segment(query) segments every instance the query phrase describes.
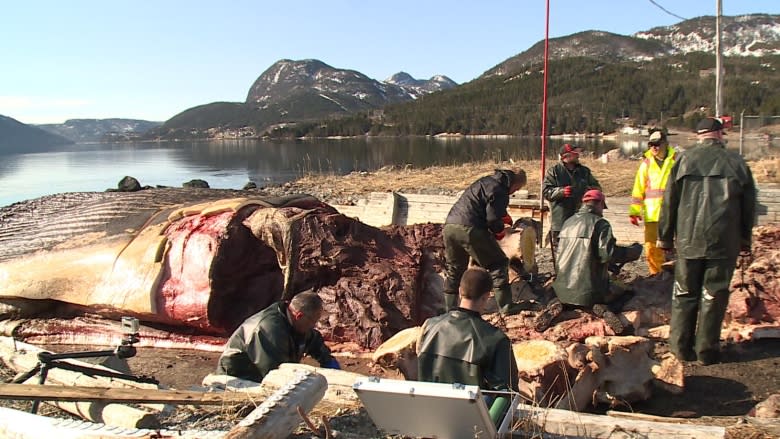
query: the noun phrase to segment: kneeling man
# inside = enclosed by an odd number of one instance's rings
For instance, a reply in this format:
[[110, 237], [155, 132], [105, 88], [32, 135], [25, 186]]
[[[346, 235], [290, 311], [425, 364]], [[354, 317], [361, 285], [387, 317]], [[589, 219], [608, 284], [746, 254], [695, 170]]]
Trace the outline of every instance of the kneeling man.
[[577, 213], [565, 221], [561, 230], [558, 251], [558, 269], [555, 280], [552, 284], [556, 297], [536, 319], [535, 330], [543, 332], [562, 311], [564, 306], [587, 309], [603, 319], [615, 334], [622, 334], [625, 328], [619, 319], [607, 304], [616, 300], [610, 293], [609, 268], [611, 264], [621, 264], [638, 259], [641, 255], [642, 247], [638, 242], [626, 247], [617, 245], [609, 222], [602, 217], [605, 206], [605, 196], [600, 190], [594, 189], [586, 192], [582, 199], [583, 204]]
[[234, 376], [242, 379], [260, 382], [272, 370], [278, 368], [281, 363], [299, 363], [304, 355], [309, 355], [320, 363], [322, 367], [340, 369], [339, 363], [333, 357], [320, 332], [314, 329], [323, 312], [323, 302], [315, 292], [302, 292], [293, 297], [290, 302], [278, 302], [246, 319], [234, 332], [229, 339], [223, 352], [218, 361], [217, 374]]

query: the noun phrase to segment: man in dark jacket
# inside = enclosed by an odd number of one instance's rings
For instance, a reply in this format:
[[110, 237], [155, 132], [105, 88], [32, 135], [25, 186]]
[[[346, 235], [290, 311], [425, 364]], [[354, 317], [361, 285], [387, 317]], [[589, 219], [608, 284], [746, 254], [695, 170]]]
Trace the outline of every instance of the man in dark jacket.
[[590, 189], [601, 189], [600, 185], [591, 172], [589, 168], [579, 163], [580, 148], [565, 143], [560, 150], [560, 162], [546, 170], [542, 191], [544, 197], [550, 204], [551, 208], [550, 239], [553, 246], [557, 246], [559, 234], [564, 221], [576, 213], [581, 205], [581, 200], [585, 192]]
[[508, 279], [508, 259], [496, 240], [503, 238], [505, 226], [512, 222], [507, 212], [510, 195], [524, 186], [526, 182], [526, 175], [524, 171], [497, 170], [493, 175], [482, 177], [468, 187], [452, 207], [446, 219], [443, 231], [445, 251], [445, 265], [446, 275], [444, 291], [445, 312], [457, 306], [460, 279], [467, 268], [470, 256], [475, 263], [489, 271], [493, 281], [494, 294], [501, 313], [507, 315], [517, 313], [523, 307], [519, 304], [513, 304]]
[[246, 319], [234, 332], [229, 339], [223, 352], [218, 361], [217, 373], [259, 382], [272, 370], [278, 368], [281, 363], [298, 363], [306, 353], [319, 362], [322, 367], [340, 369], [339, 363], [333, 358], [320, 333], [314, 329], [323, 312], [323, 304], [321, 298], [314, 292], [303, 292], [298, 294], [289, 302], [278, 302]]
[[[537, 316], [535, 323], [535, 329], [540, 332], [546, 330], [555, 318], [562, 312], [564, 307], [588, 309], [605, 321], [616, 334], [621, 334], [625, 328], [615, 313], [622, 303], [615, 301], [619, 297], [612, 293], [610, 288], [609, 269], [610, 264], [620, 264], [639, 259], [643, 247], [638, 243], [626, 247], [617, 245], [610, 223], [602, 216], [605, 205], [605, 195], [599, 190], [593, 189], [586, 192], [582, 198], [583, 205], [577, 213], [565, 221], [560, 232], [558, 263], [559, 269], [552, 285], [556, 296], [542, 313]], [[607, 307], [607, 303], [613, 303], [615, 309], [611, 310]]]
[[459, 289], [460, 297], [460, 307], [451, 310], [445, 314], [430, 318], [424, 322], [417, 345], [418, 357], [418, 380], [429, 382], [458, 383], [468, 385], [477, 385], [486, 390], [517, 390], [518, 374], [515, 360], [510, 341], [502, 331], [481, 318], [481, 313], [490, 298], [489, 293], [492, 287], [492, 281], [489, 273], [485, 269], [474, 267], [469, 269], [463, 274]]
[[719, 362], [719, 343], [721, 327], [730, 295], [729, 286], [738, 255], [749, 256], [756, 209], [756, 190], [751, 171], [739, 154], [727, 150], [722, 140], [723, 123], [717, 118], [705, 118], [697, 126], [698, 145], [681, 154], [671, 171], [664, 196], [659, 222], [658, 247], [670, 253], [676, 248], [675, 278], [670, 326], [670, 350], [682, 361], [692, 361], [697, 359], [700, 364], [707, 365]]

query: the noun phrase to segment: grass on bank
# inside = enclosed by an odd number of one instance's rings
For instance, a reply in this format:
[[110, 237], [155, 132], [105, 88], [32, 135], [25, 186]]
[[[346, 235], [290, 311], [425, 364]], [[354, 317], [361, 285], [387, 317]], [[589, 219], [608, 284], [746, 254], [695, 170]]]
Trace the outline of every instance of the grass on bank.
[[[541, 184], [541, 160], [517, 162], [506, 161], [502, 162], [483, 161], [451, 166], [435, 166], [419, 169], [408, 167], [388, 167], [372, 172], [354, 172], [345, 176], [333, 175], [306, 175], [297, 180], [296, 184], [309, 187], [313, 186], [326, 187], [343, 194], [366, 195], [372, 192], [433, 193], [440, 191], [461, 191], [478, 178], [491, 173], [497, 168], [510, 169], [522, 168], [527, 172], [529, 193], [538, 197]], [[589, 167], [608, 197], [630, 195], [635, 174], [640, 162], [634, 160], [618, 160], [606, 163], [593, 158], [582, 158], [581, 163]], [[748, 162], [757, 183], [780, 183], [778, 172], [780, 168], [780, 158], [765, 158], [760, 160]], [[554, 165], [556, 161], [546, 161], [546, 168]]]

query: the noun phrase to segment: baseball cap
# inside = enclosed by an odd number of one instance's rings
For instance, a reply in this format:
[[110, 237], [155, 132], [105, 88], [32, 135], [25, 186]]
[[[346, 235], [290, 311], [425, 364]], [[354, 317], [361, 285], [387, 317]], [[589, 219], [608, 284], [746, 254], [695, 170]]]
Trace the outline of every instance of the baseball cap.
[[662, 131], [653, 131], [655, 132], [651, 133], [648, 141], [650, 143], [655, 143], [659, 142], [663, 140], [665, 136], [663, 135]]
[[573, 145], [567, 143], [562, 146], [560, 150], [560, 155], [562, 156], [569, 153], [574, 153], [578, 154], [581, 152], [582, 148], [577, 146], [573, 146]]
[[723, 124], [719, 119], [711, 117], [703, 119], [697, 124], [696, 130], [697, 134], [704, 134], [710, 132], [723, 130]]
[[585, 192], [582, 199], [583, 202], [592, 201], [598, 201], [605, 202], [605, 195], [600, 190], [596, 189], [592, 189]]

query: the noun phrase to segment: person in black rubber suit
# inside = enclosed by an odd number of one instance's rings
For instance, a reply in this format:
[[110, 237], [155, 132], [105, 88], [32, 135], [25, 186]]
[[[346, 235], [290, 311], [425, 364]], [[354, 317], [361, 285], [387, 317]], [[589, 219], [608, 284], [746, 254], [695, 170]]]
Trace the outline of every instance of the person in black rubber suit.
[[507, 336], [499, 329], [482, 319], [481, 314], [490, 298], [489, 293], [492, 287], [491, 275], [484, 268], [472, 267], [463, 274], [459, 288], [460, 306], [444, 314], [427, 319], [423, 324], [417, 346], [418, 354], [418, 380], [429, 382], [456, 383], [468, 385], [477, 385], [484, 390], [516, 390], [518, 375], [516, 364], [510, 341]]
[[620, 300], [610, 289], [609, 269], [611, 264], [622, 264], [636, 260], [642, 255], [642, 244], [635, 243], [627, 247], [617, 245], [609, 222], [602, 216], [605, 205], [605, 195], [599, 190], [593, 189], [586, 192], [582, 198], [583, 205], [576, 214], [565, 221], [560, 232], [558, 271], [552, 286], [556, 296], [538, 316], [535, 321], [535, 329], [540, 332], [545, 331], [565, 307], [589, 309], [595, 315], [604, 319], [605, 323], [617, 334], [623, 333], [625, 328], [616, 314], [625, 300]]
[[543, 182], [542, 195], [549, 202], [551, 210], [550, 215], [550, 242], [552, 247], [557, 247], [559, 234], [564, 222], [578, 211], [581, 205], [581, 199], [586, 191], [592, 189], [601, 189], [600, 185], [588, 167], [580, 164], [579, 160], [580, 148], [569, 144], [564, 144], [560, 150], [560, 162], [547, 169]]
[[496, 170], [493, 175], [482, 177], [468, 187], [452, 207], [447, 216], [443, 230], [445, 253], [445, 265], [446, 277], [444, 287], [444, 312], [457, 306], [460, 279], [468, 266], [470, 258], [479, 266], [488, 270], [493, 280], [493, 290], [500, 313], [506, 315], [515, 314], [526, 307], [521, 304], [512, 303], [511, 291], [508, 280], [508, 259], [496, 240], [503, 239], [505, 227], [513, 222], [507, 212], [510, 196], [526, 184], [526, 173], [522, 170]]
[[332, 356], [319, 331], [314, 329], [323, 312], [323, 302], [317, 294], [312, 292], [302, 292], [293, 297], [289, 303], [280, 301], [249, 317], [234, 332], [229, 339], [223, 352], [218, 361], [217, 374], [229, 375], [248, 380], [259, 382], [272, 370], [278, 368], [281, 363], [299, 363], [304, 355], [309, 355], [320, 363], [321, 367], [340, 369], [338, 361]]
[[750, 168], [738, 153], [726, 149], [722, 139], [723, 123], [717, 118], [705, 118], [697, 126], [698, 145], [682, 153], [671, 170], [661, 208], [657, 247], [670, 254], [676, 247], [675, 278], [673, 292], [669, 342], [671, 352], [682, 361], [697, 361], [703, 365], [718, 363], [720, 355], [720, 333], [730, 294], [729, 287], [738, 256], [750, 257], [753, 227], [756, 213], [756, 187]]

